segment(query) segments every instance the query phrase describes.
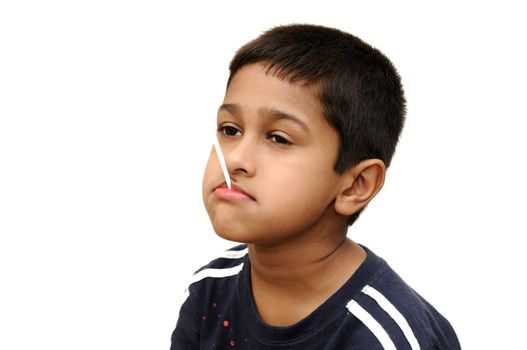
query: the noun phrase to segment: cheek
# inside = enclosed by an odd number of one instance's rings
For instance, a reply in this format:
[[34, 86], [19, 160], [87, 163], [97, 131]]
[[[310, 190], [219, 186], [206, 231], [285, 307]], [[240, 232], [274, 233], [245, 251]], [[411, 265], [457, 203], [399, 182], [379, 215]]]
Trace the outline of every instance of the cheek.
[[338, 180], [332, 171], [318, 171], [312, 167], [308, 169], [302, 169], [295, 174], [280, 174], [268, 188], [272, 188], [271, 193], [267, 196], [269, 200], [277, 210], [277, 212], [292, 213], [299, 215], [315, 215], [319, 212], [323, 211], [333, 200], [335, 196], [336, 185]]
[[211, 183], [210, 183], [213, 178], [213, 174], [215, 173], [215, 164], [217, 164], [218, 163], [215, 156], [215, 153], [211, 151], [211, 153], [205, 167], [202, 183], [202, 193], [204, 198], [204, 200], [206, 195], [210, 190]]

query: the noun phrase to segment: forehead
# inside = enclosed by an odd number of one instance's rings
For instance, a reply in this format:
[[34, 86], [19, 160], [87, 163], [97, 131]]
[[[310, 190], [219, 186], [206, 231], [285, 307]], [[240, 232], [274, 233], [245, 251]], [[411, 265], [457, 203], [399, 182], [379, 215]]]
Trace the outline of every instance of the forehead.
[[317, 84], [307, 84], [302, 81], [291, 82], [286, 78], [279, 77], [277, 73], [276, 69], [268, 69], [266, 65], [262, 63], [254, 63], [243, 66], [232, 77], [228, 86], [224, 100], [224, 104], [233, 104], [238, 106], [240, 110], [250, 112], [264, 109], [281, 111], [288, 114], [297, 116], [307, 123], [314, 124], [325, 121], [318, 94], [319, 89]]

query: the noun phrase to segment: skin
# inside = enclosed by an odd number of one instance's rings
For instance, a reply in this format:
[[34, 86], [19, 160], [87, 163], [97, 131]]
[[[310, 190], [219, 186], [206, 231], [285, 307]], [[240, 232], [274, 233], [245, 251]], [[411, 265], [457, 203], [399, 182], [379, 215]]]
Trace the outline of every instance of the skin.
[[366, 160], [340, 174], [333, 170], [339, 147], [339, 134], [325, 121], [317, 96], [317, 86], [291, 82], [277, 77], [260, 62], [243, 66], [233, 77], [218, 112], [218, 137], [233, 186], [232, 191], [227, 190], [216, 153], [212, 150], [205, 172], [203, 183], [203, 200], [215, 232], [223, 238], [248, 244], [251, 263], [252, 290], [258, 312], [262, 320], [270, 325], [283, 326], [294, 324], [307, 316], [339, 289], [354, 273], [366, 257], [365, 250], [346, 237], [348, 216], [365, 206], [378, 192], [384, 183], [385, 167], [382, 161], [375, 159]]

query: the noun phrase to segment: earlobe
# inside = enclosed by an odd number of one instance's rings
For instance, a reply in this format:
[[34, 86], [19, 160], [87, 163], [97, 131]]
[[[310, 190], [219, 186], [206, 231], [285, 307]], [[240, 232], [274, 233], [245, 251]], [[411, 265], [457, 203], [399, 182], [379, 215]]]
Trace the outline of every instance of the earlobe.
[[335, 202], [335, 210], [340, 214], [346, 216], [350, 216], [364, 207], [370, 202], [380, 190], [384, 183], [386, 168], [383, 162], [378, 159], [369, 159], [361, 162], [355, 166], [347, 170], [343, 175], [342, 187], [337, 196]]

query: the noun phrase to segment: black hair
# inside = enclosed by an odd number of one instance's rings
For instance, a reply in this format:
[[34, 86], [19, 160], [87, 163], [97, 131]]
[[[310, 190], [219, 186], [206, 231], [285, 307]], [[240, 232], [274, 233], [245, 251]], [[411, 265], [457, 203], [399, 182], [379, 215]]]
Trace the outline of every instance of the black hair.
[[[355, 36], [337, 29], [314, 25], [294, 24], [272, 28], [239, 49], [230, 63], [230, 74], [227, 86], [237, 71], [244, 66], [251, 63], [260, 62], [266, 65], [269, 73], [273, 68], [273, 74], [283, 79], [288, 79], [292, 82], [300, 82], [319, 85], [318, 96], [326, 121], [339, 132], [340, 146], [334, 170], [340, 173], [366, 159], [381, 159], [388, 168], [391, 162], [404, 123], [406, 108], [406, 102], [400, 77], [394, 66], [384, 54]], [[347, 224], [351, 225], [358, 217], [362, 210], [351, 215]]]

